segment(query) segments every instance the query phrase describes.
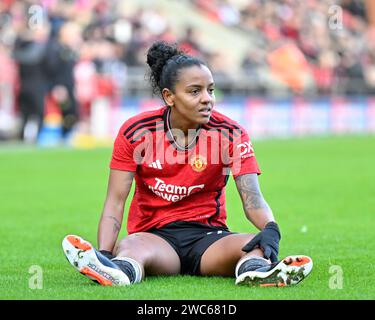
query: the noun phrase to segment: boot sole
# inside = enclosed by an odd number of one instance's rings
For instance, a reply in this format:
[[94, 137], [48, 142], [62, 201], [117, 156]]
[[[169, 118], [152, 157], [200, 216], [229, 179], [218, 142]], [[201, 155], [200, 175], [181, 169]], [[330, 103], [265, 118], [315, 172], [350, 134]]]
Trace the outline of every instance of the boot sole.
[[281, 287], [295, 285], [299, 283], [309, 275], [312, 270], [313, 264], [311, 257], [300, 255], [295, 256], [289, 256], [285, 258], [272, 269], [267, 272], [262, 272], [252, 271], [246, 272], [238, 276], [236, 280], [236, 284], [239, 285], [258, 286], [265, 287]]
[[94, 248], [90, 243], [75, 235], [68, 235], [63, 239], [62, 244], [63, 250], [66, 257], [70, 264], [79, 272], [94, 281], [104, 286], [118, 286], [131, 284], [128, 278], [122, 271], [116, 269], [104, 266], [98, 259]]

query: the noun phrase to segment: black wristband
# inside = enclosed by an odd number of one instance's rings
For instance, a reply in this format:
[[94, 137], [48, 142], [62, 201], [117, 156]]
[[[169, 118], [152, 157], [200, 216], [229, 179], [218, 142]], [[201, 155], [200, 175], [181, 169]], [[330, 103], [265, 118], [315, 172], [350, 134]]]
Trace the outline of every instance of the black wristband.
[[100, 253], [106, 257], [110, 259], [112, 259], [114, 256], [111, 251], [105, 250], [100, 250]]
[[273, 221], [271, 221], [267, 223], [265, 227], [266, 228], [275, 230], [279, 235], [280, 239], [281, 237], [281, 235], [279, 227], [277, 223]]

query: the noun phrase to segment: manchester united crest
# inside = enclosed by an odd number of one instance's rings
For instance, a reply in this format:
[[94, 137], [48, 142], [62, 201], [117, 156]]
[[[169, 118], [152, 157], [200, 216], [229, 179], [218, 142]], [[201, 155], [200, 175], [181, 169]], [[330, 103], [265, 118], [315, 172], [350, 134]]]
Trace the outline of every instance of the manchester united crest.
[[190, 162], [192, 169], [197, 172], [202, 172], [207, 166], [207, 162], [206, 158], [200, 155], [197, 155], [193, 156]]

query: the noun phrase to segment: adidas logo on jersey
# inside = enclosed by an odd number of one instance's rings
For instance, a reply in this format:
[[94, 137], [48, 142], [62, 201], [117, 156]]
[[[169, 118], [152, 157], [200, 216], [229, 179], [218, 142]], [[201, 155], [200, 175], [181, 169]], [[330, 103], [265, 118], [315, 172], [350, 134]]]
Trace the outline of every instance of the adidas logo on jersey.
[[157, 160], [155, 161], [150, 164], [149, 163], [149, 167], [151, 167], [157, 169], [162, 169], [162, 167], [160, 161], [161, 160]]

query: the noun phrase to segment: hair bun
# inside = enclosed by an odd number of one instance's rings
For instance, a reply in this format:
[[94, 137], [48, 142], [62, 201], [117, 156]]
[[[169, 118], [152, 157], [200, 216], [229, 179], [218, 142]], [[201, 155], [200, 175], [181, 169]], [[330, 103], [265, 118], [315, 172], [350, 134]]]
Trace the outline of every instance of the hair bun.
[[147, 57], [146, 61], [150, 68], [149, 78], [153, 93], [159, 94], [162, 98], [162, 92], [164, 88], [172, 90], [178, 80], [179, 72], [180, 69], [193, 66], [200, 66], [205, 63], [187, 54], [182, 50], [178, 49], [177, 44], [173, 43], [173, 44], [162, 41], [157, 41], [151, 45], [147, 52]]
[[177, 45], [175, 44], [169, 44], [163, 41], [157, 41], [150, 47], [147, 53], [147, 63], [150, 67], [153, 70], [162, 68], [170, 58], [177, 55], [182, 54], [182, 52], [181, 51], [177, 49]]
[[[163, 68], [169, 59], [176, 55], [183, 54], [183, 52], [177, 49], [177, 44], [169, 44], [163, 41], [157, 41], [150, 47], [147, 53], [147, 63], [151, 70], [150, 78], [152, 84], [153, 82], [153, 87], [156, 88], [160, 85], [160, 78], [162, 74]], [[154, 92], [156, 91], [154, 88]]]

